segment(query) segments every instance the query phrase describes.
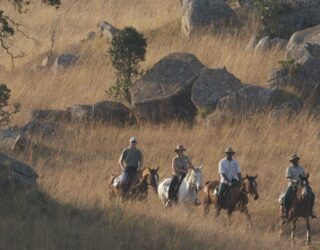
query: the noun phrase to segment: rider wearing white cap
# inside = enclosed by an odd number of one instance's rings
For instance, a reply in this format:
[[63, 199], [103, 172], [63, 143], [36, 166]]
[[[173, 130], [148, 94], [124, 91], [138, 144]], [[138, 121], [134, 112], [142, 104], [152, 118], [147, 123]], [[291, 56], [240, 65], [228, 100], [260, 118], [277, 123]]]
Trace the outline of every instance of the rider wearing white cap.
[[120, 166], [124, 173], [124, 178], [123, 182], [124, 186], [124, 192], [127, 192], [131, 184], [132, 179], [133, 179], [137, 172], [137, 171], [142, 170], [143, 166], [143, 157], [142, 153], [137, 147], [137, 140], [135, 137], [131, 137], [129, 141], [130, 143], [129, 147], [123, 150], [120, 157], [119, 162]]

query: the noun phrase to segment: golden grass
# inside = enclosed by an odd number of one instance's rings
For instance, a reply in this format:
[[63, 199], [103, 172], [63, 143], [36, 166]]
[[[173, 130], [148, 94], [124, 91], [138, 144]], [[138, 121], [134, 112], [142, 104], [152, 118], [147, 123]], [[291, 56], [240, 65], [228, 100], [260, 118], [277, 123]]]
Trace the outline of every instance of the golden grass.
[[[0, 249], [195, 249], [287, 249], [288, 236], [281, 240], [277, 238], [279, 215], [277, 197], [286, 186], [285, 171], [290, 153], [298, 152], [302, 157], [302, 163], [311, 175], [311, 183], [316, 193], [320, 191], [316, 181], [320, 176], [318, 169], [320, 142], [314, 136], [320, 132], [319, 123], [302, 116], [290, 121], [282, 120], [276, 121], [263, 116], [255, 116], [236, 123], [210, 127], [198, 125], [191, 128], [177, 123], [156, 126], [145, 125], [122, 128], [96, 125], [92, 127], [66, 126], [64, 131], [49, 139], [33, 138], [34, 141], [49, 148], [53, 154], [39, 154], [30, 149], [18, 157], [34, 166], [40, 175], [39, 184], [46, 196], [30, 194], [27, 198], [17, 195], [13, 198], [5, 197], [0, 208], [1, 223]], [[120, 28], [131, 24], [136, 27], [148, 38], [148, 53], [142, 68], [147, 69], [164, 56], [172, 52], [180, 51], [193, 53], [208, 67], [225, 67], [242, 81], [264, 86], [268, 73], [284, 56], [284, 52], [275, 50], [265, 53], [244, 50], [255, 25], [235, 34], [222, 34], [198, 36], [188, 40], [180, 35], [180, 1], [129, 0], [110, 0], [74, 1], [64, 1], [58, 13], [35, 3], [28, 15], [17, 16], [18, 20], [26, 24], [27, 30], [42, 43], [36, 44], [21, 37], [16, 37], [16, 44], [29, 55], [18, 62], [17, 68], [1, 76], [1, 80], [7, 83], [12, 90], [13, 99], [22, 103], [23, 110], [14, 118], [14, 123], [23, 124], [28, 120], [30, 111], [36, 108], [62, 109], [77, 103], [93, 103], [107, 98], [105, 91], [115, 80], [114, 71], [105, 54], [108, 44], [99, 38], [91, 43], [78, 43], [89, 31], [94, 30], [97, 23], [103, 19]], [[234, 215], [234, 225], [230, 228], [224, 226], [224, 216], [217, 222], [211, 217], [203, 219], [201, 208], [184, 209], [179, 207], [164, 211], [158, 199], [152, 192], [146, 203], [125, 203], [111, 202], [107, 199], [109, 175], [119, 172], [117, 160], [121, 151], [132, 135], [137, 136], [145, 156], [146, 166], [155, 167], [159, 165], [162, 178], [171, 175], [170, 165], [175, 144], [182, 143], [188, 148], [187, 152], [196, 165], [204, 164], [204, 181], [217, 178], [217, 163], [223, 156], [222, 152], [227, 145], [232, 145], [237, 151], [237, 158], [244, 174], [258, 174], [260, 198], [256, 203], [251, 201], [249, 206], [254, 222], [254, 231], [248, 231], [244, 219], [239, 215]], [[82, 54], [79, 63], [73, 68], [58, 76], [49, 70], [30, 70], [43, 59], [38, 56], [49, 49], [48, 26], [59, 16], [63, 25], [60, 30], [55, 52], [70, 50]], [[319, 238], [319, 223], [312, 222], [315, 241]], [[304, 227], [300, 224], [298, 238], [304, 239]], [[0, 54], [2, 62], [6, 63], [5, 54]], [[7, 2], [3, 2], [6, 9], [12, 13]], [[297, 248], [303, 246], [300, 241]]]

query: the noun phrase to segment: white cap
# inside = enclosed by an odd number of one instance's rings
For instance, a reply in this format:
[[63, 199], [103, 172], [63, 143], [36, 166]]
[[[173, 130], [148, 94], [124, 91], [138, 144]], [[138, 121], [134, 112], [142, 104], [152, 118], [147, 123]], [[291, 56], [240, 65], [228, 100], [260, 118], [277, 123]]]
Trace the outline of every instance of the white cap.
[[137, 139], [135, 137], [131, 137], [129, 141], [130, 143], [135, 142], [137, 142]]

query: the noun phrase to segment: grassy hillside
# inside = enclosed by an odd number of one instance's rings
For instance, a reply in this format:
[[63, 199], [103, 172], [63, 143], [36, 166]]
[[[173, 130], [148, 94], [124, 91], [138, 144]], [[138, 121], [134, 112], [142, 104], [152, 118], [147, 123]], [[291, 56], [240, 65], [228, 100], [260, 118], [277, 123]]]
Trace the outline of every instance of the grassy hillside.
[[[39, 145], [47, 148], [47, 154], [41, 154], [30, 149], [17, 157], [33, 165], [40, 175], [39, 184], [43, 194], [4, 196], [0, 206], [0, 230], [0, 249], [205, 249], [287, 249], [288, 235], [282, 240], [278, 238], [279, 211], [277, 199], [286, 186], [285, 171], [291, 153], [298, 152], [302, 157], [302, 163], [311, 175], [310, 180], [316, 194], [320, 191], [316, 181], [320, 178], [318, 153], [320, 149], [320, 141], [314, 137], [320, 132], [319, 123], [302, 116], [289, 121], [285, 120], [276, 121], [264, 116], [256, 116], [231, 124], [223, 124], [209, 127], [199, 124], [191, 128], [180, 124], [152, 125], [118, 128], [110, 126], [74, 127], [66, 126], [65, 131], [49, 139], [33, 138]], [[105, 20], [120, 28], [129, 25], [134, 26], [148, 38], [147, 60], [142, 66], [147, 69], [164, 56], [175, 51], [193, 52], [207, 67], [225, 67], [242, 81], [259, 85], [265, 85], [267, 74], [284, 56], [284, 51], [273, 50], [267, 53], [244, 51], [250, 36], [257, 26], [254, 22], [248, 24], [242, 31], [235, 34], [206, 35], [188, 40], [180, 35], [180, 1], [127, 0], [67, 0], [57, 12], [37, 4], [31, 5], [29, 14], [16, 17], [26, 25], [26, 30], [40, 42], [35, 43], [20, 36], [16, 37], [15, 44], [26, 52], [27, 56], [18, 61], [16, 68], [1, 74], [1, 78], [12, 90], [13, 100], [22, 102], [22, 110], [13, 121], [16, 125], [27, 122], [31, 110], [37, 108], [61, 109], [77, 103], [93, 103], [107, 98], [105, 91], [115, 80], [114, 70], [105, 54], [108, 44], [99, 38], [92, 42], [79, 43], [89, 31], [95, 30], [98, 21]], [[148, 202], [126, 203], [110, 202], [107, 197], [109, 175], [119, 172], [117, 160], [122, 149], [133, 134], [138, 138], [146, 159], [146, 166], [160, 166], [161, 178], [171, 175], [170, 164], [176, 144], [182, 143], [188, 148], [187, 152], [196, 165], [204, 164], [204, 181], [216, 179], [218, 162], [223, 156], [222, 152], [227, 145], [232, 145], [237, 152], [237, 158], [244, 174], [258, 174], [260, 198], [257, 202], [250, 201], [249, 208], [253, 218], [254, 230], [248, 230], [244, 218], [236, 214], [231, 228], [224, 225], [225, 213], [218, 222], [213, 220], [213, 212], [209, 218], [203, 218], [201, 208], [184, 209], [179, 207], [164, 211], [157, 197], [151, 192]], [[49, 25], [58, 18], [61, 24], [55, 53], [70, 51], [81, 54], [80, 63], [59, 76], [45, 70], [36, 70], [34, 66], [42, 62], [41, 54], [49, 49]], [[311, 224], [316, 248], [320, 233], [320, 224], [314, 220]], [[297, 249], [301, 249], [305, 236], [305, 227], [299, 223]], [[1, 52], [1, 63], [8, 65], [8, 58]], [[13, 11], [6, 2], [2, 2], [9, 12]]]

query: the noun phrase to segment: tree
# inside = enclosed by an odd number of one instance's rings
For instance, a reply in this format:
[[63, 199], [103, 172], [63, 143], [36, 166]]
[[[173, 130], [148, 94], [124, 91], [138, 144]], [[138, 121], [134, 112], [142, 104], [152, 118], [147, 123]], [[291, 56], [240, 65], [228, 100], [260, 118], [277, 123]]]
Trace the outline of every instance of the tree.
[[142, 73], [140, 70], [139, 63], [145, 60], [146, 49], [147, 45], [146, 40], [142, 34], [138, 32], [135, 28], [131, 27], [125, 27], [125, 28], [117, 32], [112, 39], [111, 46], [108, 51], [108, 55], [110, 56], [113, 67], [117, 70], [117, 78], [116, 83], [106, 92], [111, 96], [117, 99], [129, 101], [127, 102], [131, 104], [130, 89], [136, 80]]
[[[14, 34], [19, 33], [27, 38], [31, 38], [21, 30], [22, 25], [14, 20], [14, 19], [8, 16], [4, 11], [0, 9], [0, 47], [9, 55], [11, 59], [12, 65], [14, 68], [14, 60], [24, 55], [22, 51], [18, 55], [11, 51], [13, 45], [11, 39], [10, 39]], [[28, 7], [30, 3], [30, 0], [0, 0], [0, 3], [4, 1], [8, 1], [14, 6], [16, 11], [21, 14], [21, 13], [25, 13], [28, 11]], [[58, 8], [61, 4], [60, 0], [40, 0], [45, 4]]]
[[20, 107], [21, 107], [20, 103], [14, 103], [14, 109], [11, 111], [8, 110], [10, 96], [11, 90], [4, 84], [0, 84], [0, 127], [3, 127], [8, 125], [10, 121], [10, 117], [20, 111]]

